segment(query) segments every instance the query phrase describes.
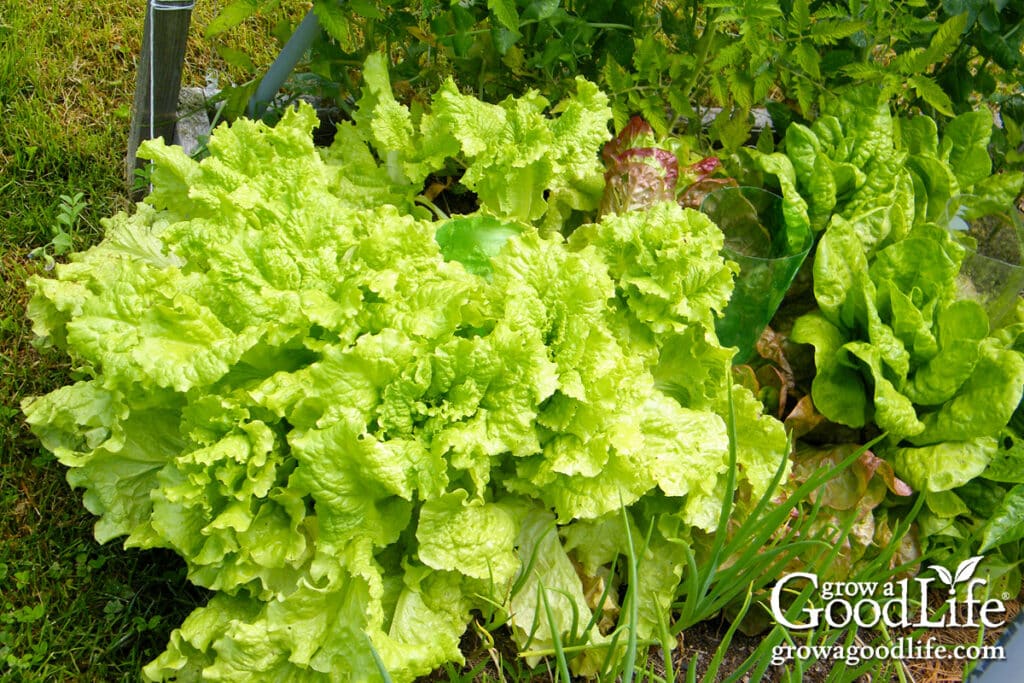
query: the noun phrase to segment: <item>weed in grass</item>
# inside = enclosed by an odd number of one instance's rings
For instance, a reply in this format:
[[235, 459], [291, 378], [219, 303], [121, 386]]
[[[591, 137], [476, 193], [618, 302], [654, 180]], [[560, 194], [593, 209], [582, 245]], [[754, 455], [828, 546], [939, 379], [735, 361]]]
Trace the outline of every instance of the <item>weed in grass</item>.
[[54, 235], [48, 244], [38, 247], [29, 252], [29, 258], [42, 258], [46, 264], [46, 270], [52, 270], [55, 264], [54, 256], [61, 256], [71, 251], [81, 215], [87, 204], [83, 192], [78, 192], [73, 195], [61, 194], [59, 206], [55, 224], [51, 226]]

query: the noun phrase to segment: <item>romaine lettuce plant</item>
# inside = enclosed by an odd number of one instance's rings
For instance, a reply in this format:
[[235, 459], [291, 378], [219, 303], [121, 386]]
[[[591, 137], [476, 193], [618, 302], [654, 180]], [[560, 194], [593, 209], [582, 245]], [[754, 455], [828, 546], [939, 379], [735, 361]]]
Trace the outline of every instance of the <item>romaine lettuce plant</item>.
[[[604, 186], [598, 155], [610, 115], [604, 95], [584, 80], [554, 118], [538, 94], [488, 105], [444, 85], [428, 111], [411, 111], [394, 100], [380, 59], [370, 62], [356, 125], [343, 125], [331, 150], [317, 150], [310, 135], [317, 119], [309, 106], [288, 112], [275, 128], [243, 120], [216, 130], [202, 162], [155, 141], [139, 151], [153, 161], [153, 192], [134, 212], [109, 219], [104, 241], [57, 267], [55, 278], [32, 278], [30, 312], [39, 339], [69, 352], [79, 381], [23, 404], [28, 421], [97, 516], [97, 540], [125, 537], [126, 546], [173, 549], [188, 563], [190, 580], [217, 593], [173, 633], [167, 651], [144, 669], [148, 680], [190, 680], [375, 678], [378, 660], [394, 680], [410, 680], [462, 655], [458, 645], [474, 610], [502, 614], [521, 646], [548, 647], [574, 624], [593, 624], [584, 638], [595, 647], [613, 638], [592, 616], [583, 588], [617, 552], [574, 547], [575, 530], [629, 521], [639, 532], [637, 585], [646, 607], [614, 624], [647, 639], [664, 619], [685, 566], [684, 557], [656, 556], [643, 544], [691, 543], [715, 526], [728, 490], [729, 451], [724, 414], [735, 403], [739, 505], [763, 494], [787, 454], [781, 422], [762, 415], [753, 395], [727, 381], [730, 352], [718, 345], [711, 322], [730, 294], [732, 271], [719, 255], [722, 235], [703, 215], [670, 201], [582, 226], [568, 243], [560, 236], [561, 221], [573, 211], [593, 216]], [[475, 215], [448, 218], [419, 194], [428, 175], [464, 167], [463, 181], [480, 199]], [[592, 672], [603, 653], [577, 656], [577, 669]]]
[[[994, 546], [991, 537], [1012, 543], [1024, 536], [1020, 529], [1011, 534], [1003, 523], [998, 534], [985, 525], [988, 515], [975, 492], [994, 463], [1003, 461], [1002, 435], [1024, 393], [1024, 328], [1020, 318], [993, 325], [981, 304], [966, 297], [957, 281], [965, 251], [942, 223], [951, 199], [966, 193], [985, 206], [1011, 207], [1024, 181], [1021, 172], [994, 174], [987, 149], [993, 122], [987, 109], [952, 118], [940, 138], [935, 122], [928, 117], [894, 118], [888, 103], [867, 91], [856, 91], [833, 105], [809, 127], [793, 123], [785, 132], [784, 153], [745, 152], [752, 166], [765, 175], [775, 176], [783, 193], [805, 200], [812, 226], [821, 233], [813, 259], [813, 309], [796, 320], [789, 338], [814, 347], [814, 372], [810, 390], [816, 410], [832, 422], [863, 431], [862, 438], [884, 431], [888, 438], [875, 449], [928, 504], [919, 518], [926, 551], [954, 544], [952, 563]], [[957, 517], [970, 520], [970, 530], [952, 528]], [[952, 544], [938, 538], [956, 535]]]

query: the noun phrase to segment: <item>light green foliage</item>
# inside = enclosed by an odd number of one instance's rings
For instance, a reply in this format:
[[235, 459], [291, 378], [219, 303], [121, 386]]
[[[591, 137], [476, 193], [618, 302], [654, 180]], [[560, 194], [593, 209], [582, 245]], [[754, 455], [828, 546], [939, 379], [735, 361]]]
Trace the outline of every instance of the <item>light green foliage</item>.
[[756, 150], [745, 150], [753, 166], [775, 177], [784, 195], [798, 194], [805, 200], [812, 227], [819, 232], [833, 224], [849, 224], [870, 258], [878, 249], [905, 238], [916, 224], [938, 221], [945, 213], [949, 200], [961, 194], [978, 194], [983, 202], [996, 206], [1010, 205], [1024, 182], [1022, 173], [994, 174], [987, 150], [993, 130], [991, 117], [986, 111], [968, 112], [952, 119], [940, 135], [935, 121], [925, 116], [897, 117], [890, 112], [890, 103], [871, 88], [859, 88], [827, 104], [821, 116], [809, 125], [795, 123], [786, 127], [784, 149], [795, 173], [795, 188], [788, 169], [769, 168], [766, 163], [772, 156]]
[[379, 151], [392, 182], [419, 187], [428, 174], [444, 169], [445, 159], [454, 159], [466, 169], [460, 181], [477, 194], [485, 211], [501, 219], [527, 223], [543, 221], [550, 228], [558, 226], [571, 209], [591, 210], [597, 207], [603, 187], [601, 166], [595, 154], [581, 154], [580, 150], [596, 150], [607, 138], [607, 98], [593, 84], [578, 78], [575, 96], [563, 102], [556, 120], [542, 115], [550, 103], [535, 91], [522, 98], [508, 98], [494, 105], [460, 93], [452, 80], [446, 81], [437, 92], [430, 113], [421, 114], [415, 122], [409, 108], [394, 101], [383, 55], [369, 57], [364, 75], [366, 81], [356, 121], [361, 135]]
[[468, 493], [463, 489], [428, 500], [421, 509], [417, 527], [418, 557], [424, 564], [438, 570], [456, 571], [466, 576], [479, 579], [491, 579], [499, 585], [508, 584], [513, 578], [519, 566], [514, 550], [517, 521], [513, 515], [499, 506], [478, 500], [467, 503]]
[[[696, 131], [700, 124], [696, 105], [713, 102], [724, 109], [711, 125], [711, 136], [730, 150], [747, 143], [751, 132], [750, 110], [767, 102], [780, 130], [795, 118], [814, 119], [838, 97], [865, 83], [906, 111], [916, 106], [947, 117], [970, 110], [975, 98], [992, 96], [997, 84], [990, 72], [970, 68], [980, 54], [999, 63], [1008, 74], [1022, 68], [1019, 55], [1021, 14], [1004, 3], [943, 3], [937, 11], [918, 2], [884, 2], [875, 0], [857, 3], [760, 0], [674, 3], [650, 21], [659, 30], [637, 35], [630, 63], [610, 55], [601, 74], [612, 97], [618, 129], [631, 111], [640, 111], [661, 134], [679, 121], [663, 115], [666, 98], [675, 116], [686, 119], [689, 130]], [[779, 106], [771, 92], [781, 90], [787, 106]], [[1010, 85], [1018, 80], [1011, 76], [1003, 81]]]
[[[621, 509], [663, 499], [659, 523], [681, 530], [715, 528], [728, 492], [729, 446], [724, 418], [732, 391], [737, 405], [739, 481], [745, 494], [762, 495], [786, 453], [781, 424], [761, 414], [756, 399], [727, 381], [728, 355], [713, 336], [712, 312], [725, 306], [732, 272], [717, 253], [722, 237], [702, 215], [668, 204], [582, 227], [570, 248], [560, 235], [562, 207], [596, 208], [601, 183], [596, 151], [607, 135], [605, 97], [584, 80], [554, 118], [537, 95], [489, 106], [443, 85], [430, 111], [412, 111], [394, 101], [382, 64], [369, 64], [362, 113], [331, 151], [316, 151], [310, 135], [317, 119], [309, 106], [288, 111], [276, 127], [243, 120], [216, 130], [201, 163], [155, 141], [140, 151], [154, 161], [153, 192], [134, 214], [108, 220], [106, 240], [57, 267], [55, 278], [32, 277], [30, 313], [41, 342], [70, 352], [83, 379], [22, 405], [29, 423], [84, 492], [100, 541], [125, 536], [127, 546], [171, 549], [187, 561], [191, 581], [218, 593], [173, 633], [167, 651], [144, 669], [147, 678], [230, 680], [260, 675], [291, 680], [328, 680], [346, 675], [372, 678], [377, 655], [395, 680], [411, 680], [460, 657], [459, 641], [474, 608], [510, 621], [519, 645], [555, 646], [563, 635], [582, 645], [601, 642], [590, 611], [563, 535], [583, 520], [621, 519]], [[461, 163], [482, 204], [473, 216], [434, 222], [416, 197], [425, 176], [453, 163]], [[658, 595], [633, 634], [648, 639], [672, 600], [682, 565], [651, 560], [640, 566], [637, 585]], [[681, 363], [701, 368], [703, 391], [690, 396], [658, 388], [688, 381], [668, 359], [670, 348]]]
[[[785, 130], [785, 151], [795, 171], [795, 187], [783, 181], [781, 172], [768, 171], [780, 177], [779, 183], [784, 195], [797, 193], [805, 199], [812, 228], [820, 232], [830, 223], [851, 223], [859, 239], [869, 251], [907, 235], [914, 217], [912, 196], [914, 191], [913, 178], [904, 167], [908, 152], [901, 149], [896, 134], [897, 120], [890, 114], [887, 101], [878, 99], [877, 91], [864, 89], [855, 92], [846, 98], [832, 102], [823, 114], [809, 126], [794, 123]], [[763, 158], [763, 154], [753, 150], [748, 153], [756, 160]]]
[[961, 260], [956, 247], [944, 233], [923, 231], [878, 251], [871, 265], [847, 257], [862, 248], [849, 225], [834, 222], [819, 243], [815, 269], [815, 290], [821, 309], [798, 320], [793, 332], [794, 340], [815, 345], [817, 370], [812, 391], [817, 408], [831, 419], [857, 428], [871, 421], [889, 433], [895, 443], [904, 438], [919, 446], [949, 441], [962, 441], [992, 435], [1005, 425], [1019, 402], [1024, 381], [1024, 357], [990, 334], [988, 318], [979, 303], [957, 299], [954, 284]]
[[[981, 475], [990, 461], [996, 450], [996, 440], [991, 437], [979, 437], [970, 441], [962, 442], [945, 442], [931, 446], [916, 448], [897, 448], [892, 454], [892, 461], [895, 468], [908, 483], [919, 491], [941, 492], [962, 486], [972, 479]], [[955, 461], [956, 467], [949, 467], [949, 461]], [[942, 516], [955, 517], [955, 513]]]
[[645, 212], [632, 211], [608, 217], [599, 223], [584, 227], [574, 233], [571, 245], [594, 245], [607, 261], [630, 315], [657, 334], [682, 331], [690, 324], [699, 323], [711, 329], [715, 318], [724, 309], [731, 291], [733, 270], [722, 266], [715, 257], [724, 243], [721, 233], [705, 215], [691, 209], [682, 209], [677, 204], [665, 202]]
[[[568, 626], [576, 625], [579, 630], [584, 629], [593, 617], [576, 570], [559, 535], [553, 516], [545, 510], [533, 508], [522, 522], [516, 544], [525, 564], [532, 563], [520, 578], [521, 584], [510, 600], [510, 624], [517, 642], [535, 651], [552, 647], [560, 629], [568, 632]], [[589, 632], [566, 634], [572, 638], [595, 644], [605, 640], [597, 628], [591, 628]], [[553, 615], [554, 619], [547, 619], [546, 610]]]

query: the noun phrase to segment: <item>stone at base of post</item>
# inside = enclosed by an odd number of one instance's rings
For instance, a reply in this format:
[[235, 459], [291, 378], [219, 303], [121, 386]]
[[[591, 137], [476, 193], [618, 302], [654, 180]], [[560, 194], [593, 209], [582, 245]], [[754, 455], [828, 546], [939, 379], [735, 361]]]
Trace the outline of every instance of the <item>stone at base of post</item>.
[[198, 152], [205, 143], [211, 133], [211, 123], [208, 113], [208, 107], [207, 94], [203, 88], [196, 87], [182, 88], [179, 98], [174, 143], [180, 145], [186, 154], [191, 156]]

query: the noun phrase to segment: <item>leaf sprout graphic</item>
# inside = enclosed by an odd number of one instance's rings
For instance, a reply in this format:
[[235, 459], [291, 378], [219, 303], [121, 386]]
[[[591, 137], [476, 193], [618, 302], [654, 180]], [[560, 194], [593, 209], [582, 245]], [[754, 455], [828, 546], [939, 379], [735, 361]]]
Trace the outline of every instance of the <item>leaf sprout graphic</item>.
[[968, 580], [972, 577], [983, 557], [984, 556], [976, 556], [960, 562], [954, 574], [944, 567], [937, 565], [931, 565], [930, 568], [934, 570], [941, 580], [949, 586], [949, 594], [953, 596], [957, 584]]

